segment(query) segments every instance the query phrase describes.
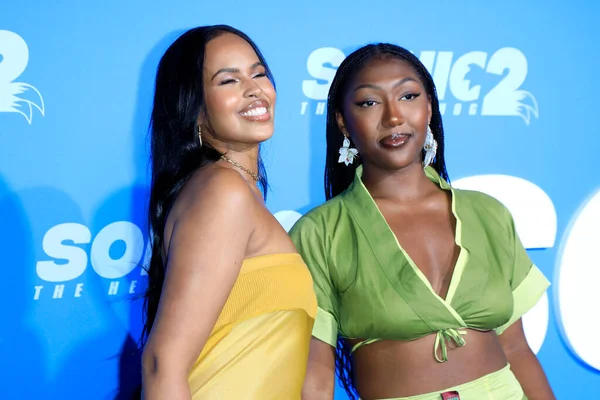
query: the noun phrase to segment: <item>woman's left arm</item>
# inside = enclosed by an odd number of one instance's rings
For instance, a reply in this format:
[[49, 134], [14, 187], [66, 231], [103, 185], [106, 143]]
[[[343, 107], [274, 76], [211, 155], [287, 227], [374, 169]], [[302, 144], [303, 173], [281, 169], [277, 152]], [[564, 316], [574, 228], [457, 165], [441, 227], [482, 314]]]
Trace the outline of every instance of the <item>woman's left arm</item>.
[[526, 395], [529, 400], [553, 400], [555, 397], [543, 370], [536, 356], [530, 348], [526, 340], [524, 333], [521, 319], [518, 319], [499, 336], [499, 340], [513, 372], [523, 389]]

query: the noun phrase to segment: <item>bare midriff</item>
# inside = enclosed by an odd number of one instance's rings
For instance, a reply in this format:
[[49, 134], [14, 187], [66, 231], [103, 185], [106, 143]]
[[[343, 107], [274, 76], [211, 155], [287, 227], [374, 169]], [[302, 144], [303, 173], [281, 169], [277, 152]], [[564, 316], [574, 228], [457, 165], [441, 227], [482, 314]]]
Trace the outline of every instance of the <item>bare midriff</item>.
[[[463, 329], [467, 333], [464, 337], [466, 344], [458, 348], [452, 343], [448, 343], [448, 360], [441, 363], [436, 361], [433, 352], [436, 335], [432, 334], [416, 340], [406, 341], [383, 340], [362, 346], [353, 353], [353, 364], [356, 387], [363, 400], [412, 396], [436, 391], [469, 382], [501, 369], [508, 363], [495, 331], [484, 332], [470, 329]], [[346, 340], [349, 349], [362, 340]]]

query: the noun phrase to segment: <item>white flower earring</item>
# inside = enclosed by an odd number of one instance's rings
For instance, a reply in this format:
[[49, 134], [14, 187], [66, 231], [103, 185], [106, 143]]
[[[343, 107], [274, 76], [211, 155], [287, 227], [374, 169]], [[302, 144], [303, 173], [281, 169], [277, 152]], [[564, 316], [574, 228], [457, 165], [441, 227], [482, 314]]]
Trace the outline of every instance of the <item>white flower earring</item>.
[[438, 145], [429, 126], [428, 125], [427, 130], [426, 137], [424, 145], [425, 154], [423, 163], [424, 167], [429, 166], [433, 161], [436, 155]]
[[354, 148], [350, 148], [350, 140], [346, 137], [344, 137], [343, 144], [339, 151], [340, 156], [337, 163], [343, 163], [347, 166], [353, 163], [354, 159], [357, 158], [358, 150]]
[[201, 125], [198, 125], [197, 129], [197, 133], [199, 141], [200, 148], [201, 146], [202, 148], [202, 144], [201, 129]]

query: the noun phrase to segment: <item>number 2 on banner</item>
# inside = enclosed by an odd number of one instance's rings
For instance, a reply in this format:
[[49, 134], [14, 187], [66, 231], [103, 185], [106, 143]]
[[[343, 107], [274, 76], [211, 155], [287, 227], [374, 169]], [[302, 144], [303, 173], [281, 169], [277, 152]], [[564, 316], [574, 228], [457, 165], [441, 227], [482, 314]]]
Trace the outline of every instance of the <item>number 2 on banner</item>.
[[508, 69], [507, 75], [484, 97], [482, 107], [481, 115], [488, 116], [504, 116], [508, 115], [521, 116], [528, 126], [532, 115], [537, 118], [539, 114], [538, 104], [535, 98], [530, 92], [518, 89], [524, 83], [528, 70], [527, 60], [523, 53], [517, 49], [513, 48], [502, 48], [493, 54], [486, 68], [486, 72], [497, 75], [503, 75], [506, 69]]
[[31, 125], [33, 113], [33, 108], [37, 108], [43, 117], [45, 111], [43, 97], [37, 88], [27, 83], [14, 81], [26, 70], [29, 59], [29, 49], [24, 39], [16, 33], [4, 30], [0, 30], [0, 54], [2, 57], [0, 60], [0, 112], [15, 113], [20, 113]]

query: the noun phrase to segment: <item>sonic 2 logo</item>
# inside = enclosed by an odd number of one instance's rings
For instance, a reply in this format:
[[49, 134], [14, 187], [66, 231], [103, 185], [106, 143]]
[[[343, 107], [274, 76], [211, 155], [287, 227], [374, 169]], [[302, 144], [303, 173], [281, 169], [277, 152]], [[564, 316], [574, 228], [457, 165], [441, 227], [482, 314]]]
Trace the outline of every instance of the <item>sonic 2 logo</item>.
[[[536, 99], [530, 92], [519, 89], [527, 77], [528, 67], [527, 59], [521, 51], [515, 48], [504, 47], [491, 54], [481, 51], [472, 51], [459, 56], [449, 51], [422, 51], [418, 57], [432, 75], [435, 82], [440, 103], [440, 110], [442, 114], [450, 113], [455, 116], [464, 115], [501, 116], [520, 116], [528, 126], [532, 116], [537, 118], [539, 113]], [[346, 55], [339, 49], [330, 47], [315, 49], [307, 59], [307, 71], [313, 79], [304, 80], [302, 86], [303, 93], [307, 98], [317, 101], [316, 105], [305, 101], [301, 102], [301, 114], [324, 115], [328, 91], [336, 71]], [[482, 86], [476, 79], [478, 72], [489, 75], [497, 81], [493, 87], [484, 93]], [[448, 99], [449, 92], [454, 99]]]
[[31, 125], [34, 107], [44, 116], [45, 110], [44, 102], [41, 93], [35, 87], [30, 84], [22, 82], [14, 82], [25, 70], [28, 64], [29, 58], [29, 49], [24, 39], [16, 33], [4, 30], [0, 30], [0, 112], [20, 113], [27, 121]]

